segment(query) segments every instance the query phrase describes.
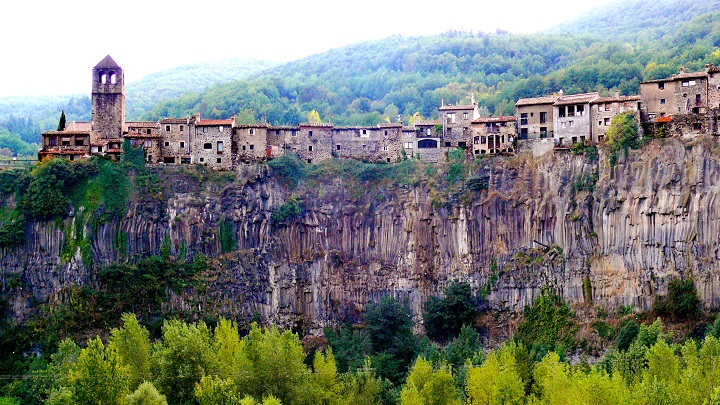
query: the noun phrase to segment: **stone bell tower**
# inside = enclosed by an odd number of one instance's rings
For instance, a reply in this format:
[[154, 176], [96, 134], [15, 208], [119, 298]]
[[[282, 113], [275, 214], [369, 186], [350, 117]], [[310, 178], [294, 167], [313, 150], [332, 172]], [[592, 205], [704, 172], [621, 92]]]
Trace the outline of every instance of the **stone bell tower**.
[[121, 67], [108, 55], [93, 68], [92, 73], [92, 129], [100, 139], [118, 139], [122, 138], [125, 121], [125, 96], [124, 73]]

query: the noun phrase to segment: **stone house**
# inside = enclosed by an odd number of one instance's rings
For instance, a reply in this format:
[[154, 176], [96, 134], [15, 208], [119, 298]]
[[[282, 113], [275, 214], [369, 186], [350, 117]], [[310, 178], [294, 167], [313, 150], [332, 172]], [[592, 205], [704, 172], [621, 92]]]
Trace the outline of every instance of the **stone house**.
[[233, 160], [231, 154], [231, 148], [234, 119], [216, 120], [202, 120], [198, 114], [194, 123], [190, 123], [191, 142], [190, 151], [191, 159], [191, 163], [201, 164], [205, 164], [209, 167], [216, 170], [231, 170], [233, 167]]
[[404, 146], [408, 156], [413, 156], [424, 161], [435, 162], [440, 161], [443, 151], [443, 127], [441, 121], [437, 120], [424, 120], [415, 122], [415, 138], [413, 144], [413, 154], [410, 153], [407, 147], [408, 141], [404, 141]]
[[600, 97], [596, 91], [591, 93], [585, 93], [569, 95], [560, 95], [553, 106], [554, 136], [556, 147], [568, 147], [573, 144], [580, 142], [594, 142], [592, 131], [590, 107], [591, 103]]
[[401, 143], [402, 131], [402, 124], [387, 123], [376, 126], [364, 127], [334, 127], [332, 131], [332, 155], [337, 157], [352, 158], [358, 159], [367, 162], [383, 162], [387, 163], [396, 162], [401, 158], [403, 147]]
[[514, 153], [515, 149], [515, 143], [517, 136], [516, 117], [512, 116], [497, 116], [493, 117], [482, 117], [472, 121], [473, 144], [472, 147], [474, 155], [483, 155], [505, 153]]
[[469, 148], [471, 144], [472, 132], [470, 128], [472, 121], [480, 117], [478, 105], [473, 99], [469, 105], [443, 105], [439, 108], [441, 123], [443, 127], [442, 136], [443, 134], [443, 143], [441, 146], [447, 148]]
[[296, 127], [290, 127], [282, 131], [284, 135], [283, 147], [286, 153], [295, 153], [302, 160], [308, 163], [315, 163], [332, 157], [332, 143], [333, 127], [331, 124], [319, 123], [304, 123]]
[[517, 125], [518, 131], [518, 139], [522, 140], [527, 139], [542, 139], [554, 137], [553, 110], [553, 106], [559, 97], [556, 95], [542, 97], [521, 99], [516, 102], [516, 117], [518, 117]]
[[72, 160], [79, 159], [86, 156], [90, 156], [90, 148], [91, 130], [64, 130], [62, 131], [47, 131], [42, 133], [42, 147], [38, 154], [38, 159], [42, 160], [44, 158], [50, 156]]
[[152, 164], [162, 162], [161, 143], [160, 124], [157, 122], [126, 122], [127, 132], [123, 138], [130, 140], [130, 147], [142, 147], [144, 151], [146, 163]]
[[272, 153], [268, 146], [268, 141], [269, 125], [265, 123], [251, 124], [236, 125], [233, 129], [233, 134], [232, 153], [235, 159], [233, 163], [253, 163], [265, 161]]
[[195, 117], [188, 117], [186, 118], [168, 118], [160, 121], [159, 131], [161, 135], [161, 153], [162, 157], [161, 162], [168, 164], [174, 164], [178, 163], [191, 164], [191, 155], [190, 151], [191, 145], [191, 141], [190, 130], [195, 121]]
[[621, 96], [618, 94], [612, 97], [600, 97], [591, 102], [591, 108], [592, 132], [594, 139], [602, 143], [609, 128], [613, 117], [624, 112], [631, 111], [637, 114], [640, 108], [640, 96]]
[[[276, 158], [282, 156], [287, 152], [292, 151], [292, 147], [288, 144], [287, 140], [296, 138], [299, 131], [298, 127], [290, 126], [275, 126], [269, 125], [266, 131], [267, 135], [266, 138], [267, 148], [270, 153], [270, 158]], [[297, 145], [295, 148], [295, 152], [297, 152]]]

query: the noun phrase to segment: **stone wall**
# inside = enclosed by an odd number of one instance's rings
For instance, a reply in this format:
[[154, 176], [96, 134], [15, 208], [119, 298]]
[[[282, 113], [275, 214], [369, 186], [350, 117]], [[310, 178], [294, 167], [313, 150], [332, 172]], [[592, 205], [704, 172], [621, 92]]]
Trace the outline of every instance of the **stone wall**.
[[192, 163], [199, 164], [204, 164], [212, 169], [219, 170], [232, 170], [232, 125], [191, 125], [191, 138], [192, 144], [191, 149]]
[[242, 163], [250, 163], [261, 162], [267, 159], [268, 137], [268, 124], [258, 124], [256, 125], [244, 125], [238, 126], [233, 129], [233, 156], [235, 156], [235, 162]]
[[191, 154], [190, 149], [192, 145], [190, 134], [191, 119], [167, 119], [160, 121], [160, 133], [162, 134], [161, 147], [161, 151], [164, 163], [181, 163], [183, 158], [189, 159]]

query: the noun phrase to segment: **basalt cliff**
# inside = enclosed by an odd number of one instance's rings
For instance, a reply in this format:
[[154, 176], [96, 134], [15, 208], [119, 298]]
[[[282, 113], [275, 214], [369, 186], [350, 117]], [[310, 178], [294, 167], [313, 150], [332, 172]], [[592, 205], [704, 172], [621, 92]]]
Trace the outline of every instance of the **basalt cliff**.
[[[78, 206], [62, 221], [28, 222], [24, 245], [0, 248], [3, 290], [17, 319], [26, 319], [40, 303], [63, 303], [71, 286], [96, 284], [98, 269], [111, 263], [157, 254], [167, 242], [175, 255], [182, 246], [189, 258], [202, 252], [212, 267], [203, 274], [207, 287], [201, 291], [189, 288], [162, 304], [168, 310], [205, 311], [247, 319], [254, 315], [282, 325], [303, 324], [313, 331], [363, 309], [365, 304], [386, 294], [407, 297], [417, 315], [428, 295], [437, 295], [450, 280], [467, 280], [491, 308], [519, 312], [547, 286], [571, 303], [590, 303], [610, 309], [628, 305], [640, 310], [651, 308], [656, 297], [665, 293], [671, 277], [692, 277], [704, 308], [715, 308], [720, 302], [720, 142], [710, 137], [687, 141], [676, 139], [657, 140], [612, 162], [601, 149], [597, 159], [567, 151], [536, 157], [525, 155], [484, 159], [464, 167], [466, 183], [453, 192], [446, 192], [421, 172], [412, 183], [360, 189], [348, 187], [342, 173], [323, 186], [288, 186], [268, 165], [244, 166], [233, 177], [207, 182], [182, 167], [151, 168], [164, 183], [161, 197], [134, 196], [123, 217], [94, 226], [76, 223]], [[61, 254], [69, 227], [82, 230], [90, 240], [89, 261], [78, 249], [69, 256]], [[282, 221], [272, 214], [292, 197], [302, 199], [302, 214]], [[234, 242], [231, 251], [224, 253], [219, 230], [224, 226]], [[21, 278], [21, 283], [8, 284], [8, 277]], [[118, 234], [125, 235], [119, 246]]]

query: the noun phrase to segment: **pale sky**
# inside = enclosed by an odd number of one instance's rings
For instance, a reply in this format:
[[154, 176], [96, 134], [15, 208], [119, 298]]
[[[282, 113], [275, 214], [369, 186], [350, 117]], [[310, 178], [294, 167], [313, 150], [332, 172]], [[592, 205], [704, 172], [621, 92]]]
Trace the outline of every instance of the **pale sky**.
[[90, 69], [108, 54], [125, 70], [126, 83], [132, 82], [154, 72], [172, 67], [229, 58], [247, 58], [289, 61], [350, 44], [397, 35], [409, 36], [438, 34], [450, 29], [492, 32], [499, 28], [516, 33], [533, 33], [580, 15], [593, 8], [618, 0], [466, 0], [462, 1], [324, 0], [289, 1], [285, 0], [248, 1], [244, 0], [163, 1], [149, 0], [100, 1], [76, 0], [12, 0], [3, 5], [3, 20], [0, 24], [3, 57], [0, 66], [0, 96], [90, 94]]

